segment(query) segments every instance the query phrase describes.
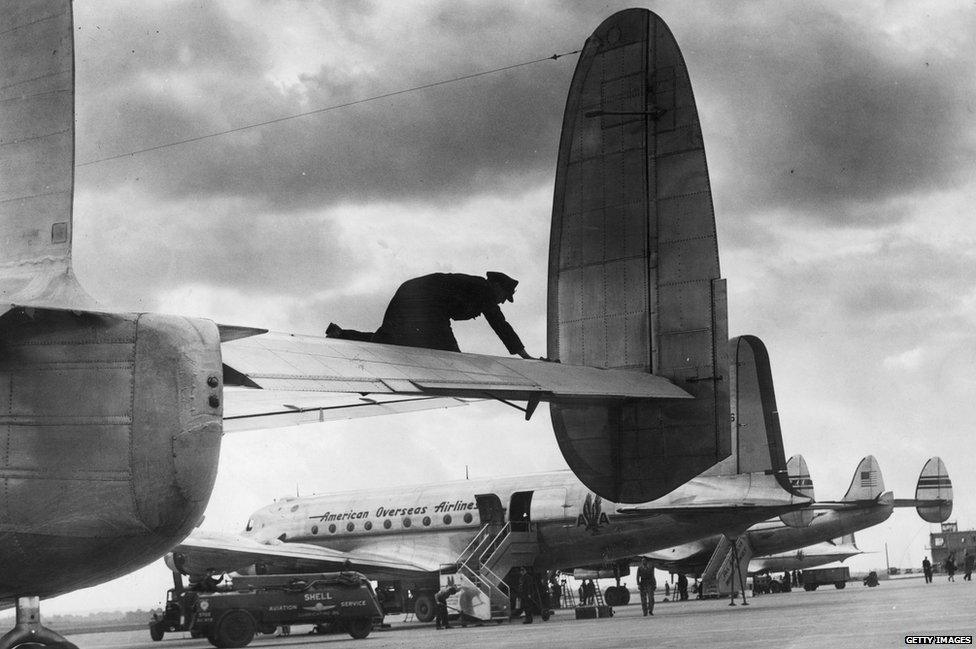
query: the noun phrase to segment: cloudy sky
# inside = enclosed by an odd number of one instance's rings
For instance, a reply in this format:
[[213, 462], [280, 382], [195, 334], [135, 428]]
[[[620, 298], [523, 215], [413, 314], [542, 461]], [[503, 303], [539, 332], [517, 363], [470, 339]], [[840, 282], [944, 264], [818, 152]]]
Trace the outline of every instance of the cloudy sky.
[[[221, 322], [317, 334], [331, 321], [354, 328], [375, 328], [391, 293], [404, 278], [436, 271], [502, 270], [521, 280], [516, 302], [505, 311], [533, 354], [545, 353], [546, 263], [555, 160], [563, 105], [576, 59], [575, 55], [132, 156], [106, 158], [575, 50], [605, 17], [633, 2], [306, 1], [142, 2], [76, 0], [77, 122], [75, 260], [78, 277], [95, 297], [112, 306], [210, 317]], [[840, 498], [860, 457], [874, 453], [898, 497], [911, 497], [920, 466], [931, 454], [945, 457], [959, 497], [955, 516], [963, 527], [976, 527], [973, 426], [976, 353], [976, 76], [976, 6], [971, 2], [836, 2], [652, 2], [645, 5], [665, 18], [683, 50], [697, 98], [711, 174], [723, 276], [729, 281], [730, 333], [761, 336], [770, 351], [787, 453], [805, 454], [821, 497]], [[461, 478], [513, 474], [564, 467], [543, 408], [529, 424], [502, 404], [281, 431], [243, 433], [225, 438], [219, 477], [205, 525], [209, 529], [238, 530], [251, 511], [280, 495]], [[122, 580], [53, 600], [46, 612], [158, 604], [170, 579], [158, 563]], [[885, 542], [893, 565], [919, 565], [931, 528], [904, 510], [858, 539], [862, 548], [880, 552], [853, 562], [859, 568], [883, 566]], [[504, 354], [502, 346], [481, 320], [456, 327], [462, 350]]]

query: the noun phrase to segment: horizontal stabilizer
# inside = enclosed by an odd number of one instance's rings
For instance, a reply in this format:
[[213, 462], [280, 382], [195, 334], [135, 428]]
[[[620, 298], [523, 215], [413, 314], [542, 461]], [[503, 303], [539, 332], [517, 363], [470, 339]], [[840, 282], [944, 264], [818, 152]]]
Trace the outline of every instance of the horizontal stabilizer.
[[590, 367], [319, 337], [285, 334], [272, 332], [231, 340], [222, 344], [226, 384], [287, 391], [491, 398], [531, 401], [567, 402], [615, 399], [688, 399], [689, 395], [666, 379], [645, 373], [625, 370], [608, 370]]
[[851, 499], [838, 501], [817, 501], [811, 507], [815, 510], [850, 511], [861, 509], [874, 506], [882, 506], [889, 507], [898, 506], [892, 492], [887, 491], [874, 498], [859, 500], [855, 500]]

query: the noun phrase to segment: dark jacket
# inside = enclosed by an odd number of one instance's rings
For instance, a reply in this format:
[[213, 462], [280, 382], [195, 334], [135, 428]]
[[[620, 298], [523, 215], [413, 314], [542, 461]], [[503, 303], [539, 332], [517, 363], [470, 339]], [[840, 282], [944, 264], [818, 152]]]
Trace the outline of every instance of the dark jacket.
[[388, 305], [382, 324], [373, 337], [373, 342], [456, 351], [460, 351], [451, 328], [451, 320], [467, 320], [483, 315], [512, 355], [525, 348], [494, 300], [489, 282], [483, 277], [452, 273], [436, 273], [405, 281], [398, 289]]
[[656, 579], [654, 573], [654, 568], [649, 565], [646, 568], [643, 566], [638, 567], [637, 574], [637, 581], [639, 589], [649, 589], [653, 590], [656, 589]]

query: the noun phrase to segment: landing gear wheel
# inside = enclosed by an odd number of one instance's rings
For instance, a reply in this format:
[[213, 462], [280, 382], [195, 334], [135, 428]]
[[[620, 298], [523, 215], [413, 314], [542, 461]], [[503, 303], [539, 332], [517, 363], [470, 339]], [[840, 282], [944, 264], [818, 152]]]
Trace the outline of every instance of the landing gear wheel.
[[373, 622], [371, 618], [365, 617], [367, 618], [356, 618], [346, 621], [346, 630], [353, 639], [362, 639], [367, 637], [373, 629]]
[[257, 629], [260, 634], [265, 635], [272, 635], [276, 633], [277, 627], [276, 625], [268, 623], [264, 623], [259, 625]]
[[36, 596], [17, 597], [16, 606], [16, 625], [0, 639], [0, 649], [34, 648], [41, 649], [79, 649], [76, 645], [66, 640], [60, 635], [41, 624], [40, 607], [40, 599]]
[[435, 613], [434, 600], [430, 594], [425, 593], [420, 595], [415, 599], [414, 608], [414, 612], [416, 619], [420, 622], [426, 623], [433, 620]]
[[612, 586], [607, 588], [604, 592], [604, 601], [608, 606], [612, 606], [616, 605], [616, 587]]
[[230, 611], [223, 616], [218, 623], [213, 636], [216, 641], [216, 646], [223, 648], [235, 648], [244, 647], [252, 641], [256, 630], [256, 625], [250, 614], [243, 610], [237, 609]]
[[164, 636], [164, 631], [159, 625], [155, 624], [151, 624], [149, 628], [150, 636], [153, 641], [161, 641]]
[[618, 601], [616, 605], [621, 606], [630, 604], [631, 595], [630, 591], [624, 586], [617, 586], [618, 596]]

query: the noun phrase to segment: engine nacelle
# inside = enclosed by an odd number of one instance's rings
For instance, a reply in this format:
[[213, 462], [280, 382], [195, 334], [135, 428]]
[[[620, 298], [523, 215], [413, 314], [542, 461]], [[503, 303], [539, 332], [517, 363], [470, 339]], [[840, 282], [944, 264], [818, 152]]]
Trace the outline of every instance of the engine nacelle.
[[[0, 478], [3, 490], [0, 511], [0, 598], [29, 594], [49, 596], [102, 581], [153, 561], [184, 537], [199, 520], [208, 502], [216, 474], [222, 431], [222, 378], [219, 334], [215, 324], [206, 320], [151, 314], [114, 314], [43, 309], [17, 308], [0, 317], [0, 453]], [[40, 584], [56, 584], [56, 590], [37, 591]]]

